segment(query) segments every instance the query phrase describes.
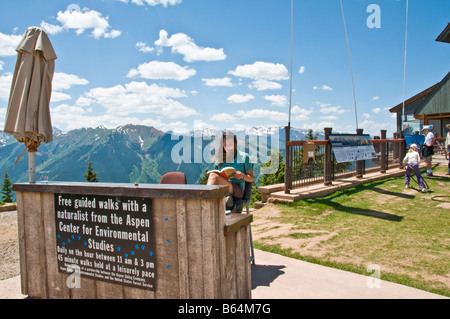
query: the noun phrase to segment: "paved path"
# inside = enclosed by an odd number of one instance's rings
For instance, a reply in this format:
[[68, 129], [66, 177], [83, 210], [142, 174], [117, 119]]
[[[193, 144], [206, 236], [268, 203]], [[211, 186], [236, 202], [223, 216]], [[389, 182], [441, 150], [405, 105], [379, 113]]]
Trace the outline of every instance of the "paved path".
[[[256, 265], [252, 265], [252, 298], [257, 299], [450, 299], [443, 296], [382, 280], [378, 281], [369, 276], [365, 276], [337, 269], [306, 262], [259, 250], [255, 250]], [[22, 299], [27, 297], [20, 292], [20, 276], [0, 281], [0, 299]]]
[[257, 299], [450, 299], [443, 296], [401, 285], [381, 280], [377, 281], [372, 277], [358, 274], [302, 261], [258, 250], [255, 250], [256, 265], [252, 265], [252, 298]]

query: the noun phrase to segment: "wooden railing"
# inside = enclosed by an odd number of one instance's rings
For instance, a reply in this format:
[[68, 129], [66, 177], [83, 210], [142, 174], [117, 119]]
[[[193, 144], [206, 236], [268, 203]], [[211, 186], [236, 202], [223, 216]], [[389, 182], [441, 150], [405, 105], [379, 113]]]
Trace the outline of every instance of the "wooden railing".
[[[360, 179], [367, 172], [379, 171], [383, 173], [394, 165], [402, 166], [401, 161], [406, 153], [406, 143], [402, 133], [394, 135], [395, 139], [386, 139], [386, 130], [381, 130], [381, 137], [375, 137], [372, 141], [375, 150], [377, 154], [377, 158], [372, 160], [368, 160], [370, 167], [366, 167], [366, 161], [362, 160], [353, 162], [343, 163], [337, 163], [332, 152], [331, 145], [328, 137], [331, 132], [331, 128], [325, 128], [325, 140], [290, 141], [288, 129], [286, 126], [286, 149], [285, 172], [285, 183], [284, 187], [285, 193], [289, 193], [291, 189], [298, 188], [307, 185], [322, 183], [326, 185], [331, 185], [334, 179], [355, 176]], [[358, 134], [362, 134], [362, 130], [358, 130]]]

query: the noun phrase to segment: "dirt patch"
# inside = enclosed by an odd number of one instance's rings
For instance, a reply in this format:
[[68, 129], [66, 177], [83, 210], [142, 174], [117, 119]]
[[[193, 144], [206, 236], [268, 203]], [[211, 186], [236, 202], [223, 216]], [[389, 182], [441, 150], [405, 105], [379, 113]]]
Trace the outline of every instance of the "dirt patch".
[[[334, 232], [306, 229], [299, 229], [298, 225], [278, 222], [276, 219], [282, 217], [281, 211], [274, 204], [269, 204], [254, 213], [254, 220], [252, 223], [252, 233], [254, 240], [258, 241], [264, 244], [273, 245], [279, 244], [281, 249], [292, 249], [292, 251], [316, 257], [321, 257], [328, 251], [324, 248], [323, 243], [338, 235], [338, 232]], [[320, 218], [331, 213], [331, 211], [326, 211], [322, 214], [314, 217], [314, 219]]]
[[19, 256], [18, 233], [17, 220], [17, 211], [13, 211], [9, 212], [0, 212], [0, 280], [11, 278], [19, 275], [20, 271]]

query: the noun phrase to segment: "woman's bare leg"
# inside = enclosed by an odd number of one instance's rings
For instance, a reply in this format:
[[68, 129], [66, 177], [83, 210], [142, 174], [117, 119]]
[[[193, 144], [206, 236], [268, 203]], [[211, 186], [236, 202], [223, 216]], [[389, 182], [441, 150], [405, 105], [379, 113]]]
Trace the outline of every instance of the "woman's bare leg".
[[228, 186], [230, 194], [233, 195], [233, 190], [232, 183], [228, 180], [220, 175], [215, 173], [212, 173], [208, 175], [207, 185], [224, 185]]

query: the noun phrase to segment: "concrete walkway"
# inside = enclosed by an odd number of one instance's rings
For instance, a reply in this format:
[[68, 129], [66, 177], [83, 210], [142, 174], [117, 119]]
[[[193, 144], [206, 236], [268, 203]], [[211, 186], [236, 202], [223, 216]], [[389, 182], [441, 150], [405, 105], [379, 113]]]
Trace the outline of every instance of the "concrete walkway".
[[417, 289], [381, 280], [372, 277], [370, 272], [367, 276], [306, 262], [255, 249], [255, 257], [256, 265], [252, 265], [252, 298], [257, 299], [449, 299], [449, 298]]
[[[417, 289], [377, 279], [370, 276], [366, 276], [306, 262], [259, 250], [255, 250], [256, 265], [252, 265], [252, 299], [259, 299], [449, 299], [449, 298]], [[0, 299], [23, 299], [27, 297], [21, 294], [20, 285], [20, 276], [0, 281]]]

